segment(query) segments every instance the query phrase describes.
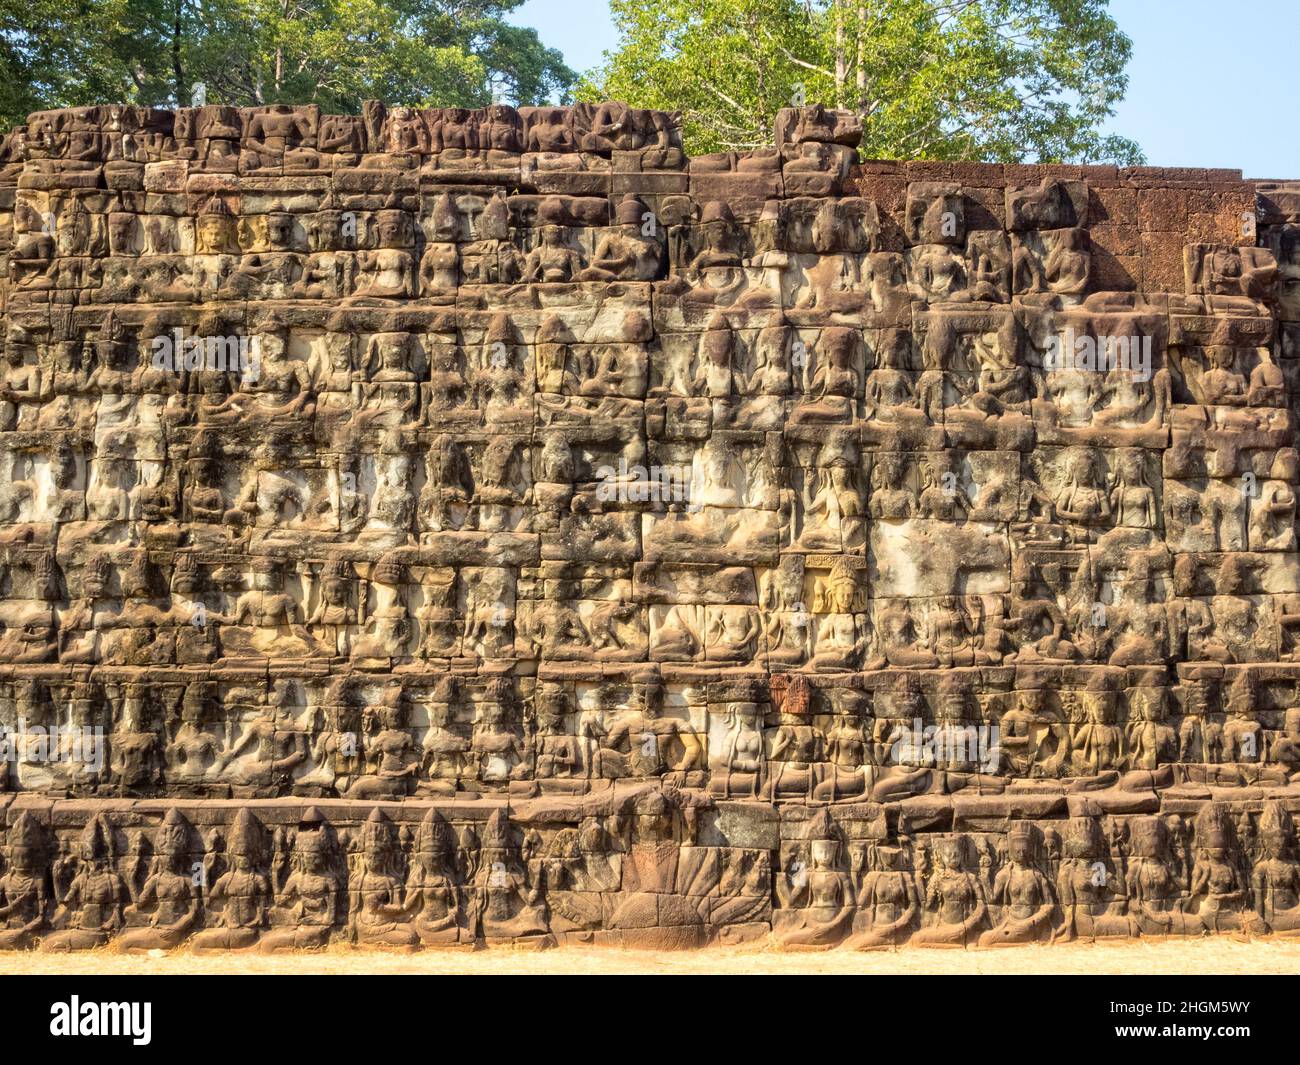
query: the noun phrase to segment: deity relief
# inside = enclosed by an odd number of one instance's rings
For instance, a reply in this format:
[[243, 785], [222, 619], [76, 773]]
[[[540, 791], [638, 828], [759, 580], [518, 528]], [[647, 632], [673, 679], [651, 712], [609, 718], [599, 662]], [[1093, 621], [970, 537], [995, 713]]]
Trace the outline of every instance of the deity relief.
[[35, 112], [0, 147], [0, 678], [0, 947], [15, 950], [239, 951], [460, 949], [608, 945], [670, 949], [766, 942], [787, 950], [995, 946], [1187, 935], [1289, 936], [1300, 926], [1292, 788], [1300, 778], [1300, 573], [1296, 545], [1300, 202], [1290, 182], [1246, 182], [1215, 171], [1209, 198], [1180, 171], [858, 161], [862, 116], [817, 105], [781, 108], [770, 145], [687, 158], [679, 115], [612, 103], [427, 108], [368, 102], [357, 115], [323, 115], [315, 105], [102, 106]]

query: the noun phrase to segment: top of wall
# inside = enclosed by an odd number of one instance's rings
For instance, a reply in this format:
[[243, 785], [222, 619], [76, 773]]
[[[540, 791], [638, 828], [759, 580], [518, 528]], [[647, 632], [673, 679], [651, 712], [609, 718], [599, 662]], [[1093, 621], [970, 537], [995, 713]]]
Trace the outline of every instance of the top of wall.
[[[565, 107], [409, 108], [368, 101], [360, 115], [331, 115], [314, 105], [276, 105], [243, 108], [215, 105], [170, 110], [126, 105], [103, 105], [36, 111], [0, 141], [0, 165], [41, 158], [68, 158], [69, 142], [76, 142], [74, 158], [83, 161], [159, 161], [176, 157], [196, 141], [213, 140], [266, 143], [272, 141], [329, 155], [407, 154], [427, 158], [449, 151], [572, 152], [608, 159], [621, 152], [655, 149], [681, 151], [679, 119], [675, 113], [633, 108], [619, 102], [583, 103]], [[1049, 176], [1104, 182], [1228, 184], [1244, 180], [1240, 169], [1093, 165], [868, 160], [861, 164], [864, 172], [981, 183]], [[783, 109], [777, 117], [773, 148], [745, 153], [723, 153], [682, 159], [684, 165], [735, 158], [760, 159], [769, 153], [806, 145], [857, 148], [863, 131], [853, 113], [815, 106]]]
[[568, 198], [555, 218], [613, 218], [618, 201], [631, 197], [647, 204], [664, 220], [696, 221], [724, 211], [743, 224], [756, 223], [771, 202], [808, 197], [858, 196], [872, 201], [897, 232], [907, 230], [908, 197], [921, 201], [948, 186], [965, 200], [967, 230], [1016, 230], [1012, 193], [1051, 182], [1068, 184], [1086, 219], [1094, 260], [1092, 291], [1183, 292], [1186, 245], [1254, 246], [1261, 226], [1300, 222], [1300, 183], [1244, 181], [1238, 169], [857, 160], [862, 128], [854, 113], [815, 106], [780, 111], [771, 148], [688, 158], [682, 149], [677, 115], [609, 102], [568, 107], [408, 108], [370, 101], [359, 115], [327, 115], [314, 105], [237, 108], [219, 105], [167, 110], [113, 104], [38, 112], [0, 141], [0, 214], [13, 210], [15, 190], [39, 196], [89, 196], [100, 190], [188, 196], [187, 214], [215, 195], [300, 190], [319, 199], [367, 197], [376, 206], [409, 207], [408, 198], [446, 187], [503, 188], [507, 193]]

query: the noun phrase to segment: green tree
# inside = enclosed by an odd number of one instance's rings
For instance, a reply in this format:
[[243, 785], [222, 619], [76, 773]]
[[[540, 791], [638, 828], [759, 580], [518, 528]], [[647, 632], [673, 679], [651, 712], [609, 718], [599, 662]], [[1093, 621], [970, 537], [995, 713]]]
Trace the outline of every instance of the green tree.
[[110, 101], [166, 99], [168, 81], [165, 68], [166, 36], [161, 33], [163, 4], [149, 0], [0, 0], [0, 124], [5, 128], [23, 119], [28, 112], [40, 108]]
[[510, 25], [504, 18], [523, 0], [0, 0], [0, 120], [12, 125], [37, 108], [116, 102], [168, 106], [191, 105], [198, 85], [206, 102], [244, 106], [274, 103], [316, 103], [331, 111], [356, 112], [367, 97], [423, 106], [481, 106], [497, 99], [528, 105], [566, 97], [576, 78], [559, 52], [542, 45], [535, 31]]
[[578, 85], [579, 99], [619, 98], [637, 106], [682, 110], [686, 145], [693, 154], [770, 146], [776, 111], [795, 102], [822, 103], [856, 110], [864, 124], [863, 152], [867, 157], [965, 159], [1017, 162], [1112, 161], [1133, 165], [1143, 158], [1134, 142], [1099, 131], [1126, 90], [1131, 44], [1107, 11], [1107, 0], [610, 0], [620, 45]]

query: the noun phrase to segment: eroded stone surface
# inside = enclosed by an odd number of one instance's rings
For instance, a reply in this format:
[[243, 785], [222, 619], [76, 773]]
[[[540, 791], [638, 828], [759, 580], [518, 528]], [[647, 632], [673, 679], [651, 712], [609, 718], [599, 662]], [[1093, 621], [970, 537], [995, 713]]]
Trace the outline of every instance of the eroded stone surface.
[[1246, 182], [1230, 171], [854, 162], [854, 119], [815, 108], [783, 112], [773, 150], [686, 159], [669, 116], [620, 106], [423, 111], [369, 104], [361, 116], [323, 116], [316, 108], [82, 109], [37, 114], [0, 144], [0, 554], [0, 723], [6, 727], [1, 948], [297, 950], [345, 937], [370, 947], [581, 941], [681, 948], [773, 936], [789, 948], [950, 945], [1300, 929], [1300, 871], [1293, 820], [1300, 747], [1294, 412], [1300, 352], [1300, 185]]

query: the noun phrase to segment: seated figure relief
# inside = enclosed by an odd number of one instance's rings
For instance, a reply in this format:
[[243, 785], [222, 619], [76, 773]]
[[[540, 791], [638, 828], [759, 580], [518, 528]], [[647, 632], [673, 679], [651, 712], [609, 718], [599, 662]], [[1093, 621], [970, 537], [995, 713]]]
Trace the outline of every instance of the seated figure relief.
[[678, 115], [615, 104], [415, 108], [368, 102], [359, 115], [322, 115], [315, 106], [102, 107], [36, 112], [0, 151], [0, 560], [0, 787], [13, 802], [0, 831], [0, 949], [240, 952], [605, 944], [673, 948], [769, 940], [786, 950], [966, 947], [1194, 935], [1289, 936], [1300, 927], [1300, 868], [1290, 792], [1300, 779], [1300, 575], [1296, 555], [1296, 202], [1290, 185], [1215, 178], [1217, 215], [1180, 172], [1022, 170], [857, 161], [861, 118], [821, 106], [783, 108], [770, 147], [687, 158]]

